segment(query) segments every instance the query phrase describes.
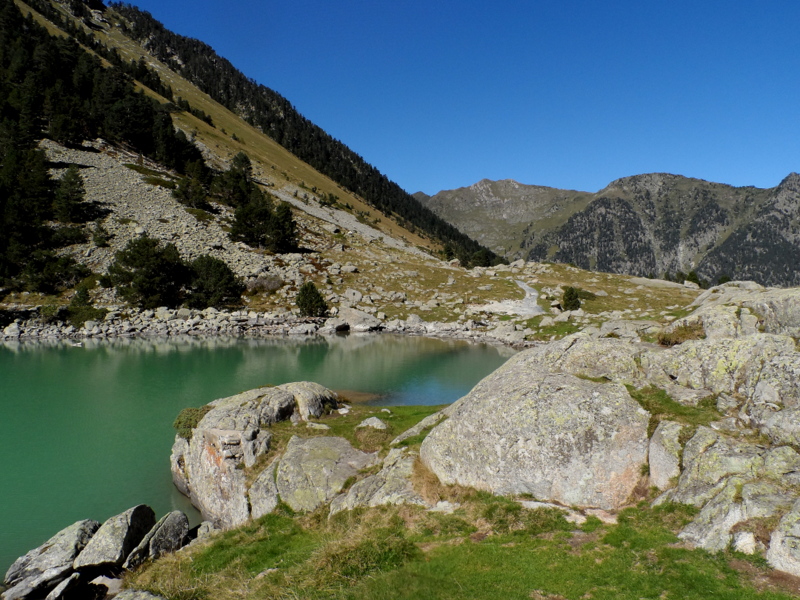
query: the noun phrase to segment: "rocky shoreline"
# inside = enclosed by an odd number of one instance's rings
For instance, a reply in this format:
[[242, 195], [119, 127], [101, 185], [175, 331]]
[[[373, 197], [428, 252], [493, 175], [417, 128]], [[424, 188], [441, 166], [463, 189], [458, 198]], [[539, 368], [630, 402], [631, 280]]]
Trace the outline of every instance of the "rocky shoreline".
[[405, 320], [383, 320], [356, 309], [342, 307], [331, 319], [302, 317], [289, 312], [279, 313], [248, 311], [220, 311], [213, 308], [202, 310], [160, 308], [156, 310], [142, 310], [131, 308], [111, 309], [103, 320], [86, 322], [81, 328], [63, 322], [47, 323], [39, 315], [38, 307], [20, 309], [11, 315], [17, 317], [0, 329], [0, 341], [10, 342], [23, 341], [69, 340], [74, 341], [140, 337], [215, 336], [232, 336], [251, 337], [332, 335], [349, 332], [358, 333], [388, 333], [423, 336], [526, 347], [535, 343], [525, 340], [525, 332], [510, 324], [489, 329], [485, 323], [473, 320], [449, 323], [427, 322], [414, 315]]

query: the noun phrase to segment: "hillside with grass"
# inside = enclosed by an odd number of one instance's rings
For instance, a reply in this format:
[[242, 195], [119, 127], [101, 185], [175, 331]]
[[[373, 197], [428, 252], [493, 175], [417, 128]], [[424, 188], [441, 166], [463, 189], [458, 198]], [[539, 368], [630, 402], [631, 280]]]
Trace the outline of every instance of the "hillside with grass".
[[774, 188], [737, 187], [674, 175], [655, 173], [622, 178], [595, 193], [579, 192], [519, 184], [511, 180], [493, 182], [485, 180], [466, 188], [442, 192], [421, 200], [435, 212], [477, 240], [510, 259], [549, 260], [573, 264], [585, 269], [645, 276], [670, 277], [696, 272], [700, 278], [712, 284], [723, 278], [756, 281], [764, 285], [800, 285], [800, 276], [793, 267], [800, 258], [797, 215], [800, 204], [800, 176], [791, 173]]

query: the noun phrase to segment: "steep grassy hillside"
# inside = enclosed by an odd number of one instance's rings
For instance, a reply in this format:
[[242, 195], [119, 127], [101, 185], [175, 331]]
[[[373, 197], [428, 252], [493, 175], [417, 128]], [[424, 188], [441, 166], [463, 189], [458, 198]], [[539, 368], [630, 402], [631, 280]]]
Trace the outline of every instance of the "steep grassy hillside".
[[[412, 232], [418, 230], [440, 242], [447, 242], [464, 262], [488, 263], [496, 257], [464, 234], [436, 215], [341, 142], [334, 139], [296, 111], [289, 101], [276, 92], [251, 80], [202, 42], [178, 35], [166, 29], [148, 13], [123, 3], [115, 3], [103, 13], [106, 20], [114, 25], [109, 28], [109, 37], [124, 48], [134, 42], [138, 52], [146, 51], [147, 59], [156, 58], [160, 63], [160, 67], [172, 70], [288, 150], [345, 189], [362, 198], [368, 205], [395, 219]], [[127, 42], [119, 39], [120, 35], [127, 37]]]

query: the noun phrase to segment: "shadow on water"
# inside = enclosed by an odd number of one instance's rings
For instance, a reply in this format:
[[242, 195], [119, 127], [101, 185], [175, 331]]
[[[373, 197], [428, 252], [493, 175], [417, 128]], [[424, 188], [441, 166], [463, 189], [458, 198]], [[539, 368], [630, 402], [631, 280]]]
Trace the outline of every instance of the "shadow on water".
[[3, 465], [3, 492], [0, 496], [0, 570], [68, 524], [83, 518], [102, 520], [137, 503], [149, 503], [159, 515], [177, 508], [198, 517], [171, 483], [168, 460], [174, 436], [172, 423], [179, 410], [263, 385], [310, 379], [330, 388], [380, 396], [376, 404], [443, 404], [455, 401], [513, 354], [512, 350], [462, 342], [387, 335], [354, 335], [319, 338], [196, 338], [85, 340], [79, 347], [68, 341], [32, 342], [5, 342], [0, 344], [0, 438], [21, 450]]

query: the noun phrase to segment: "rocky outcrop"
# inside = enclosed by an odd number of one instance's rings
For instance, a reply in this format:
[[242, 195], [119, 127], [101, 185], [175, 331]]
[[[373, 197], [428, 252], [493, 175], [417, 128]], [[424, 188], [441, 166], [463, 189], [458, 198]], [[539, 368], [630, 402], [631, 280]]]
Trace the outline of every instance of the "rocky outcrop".
[[502, 494], [528, 493], [540, 500], [585, 507], [618, 508], [626, 502], [639, 481], [642, 466], [646, 463], [648, 414], [633, 400], [622, 385], [615, 383], [597, 383], [566, 374], [532, 368], [525, 356], [512, 360], [479, 383], [468, 395], [447, 411], [450, 417], [431, 431], [422, 444], [420, 454], [422, 461], [444, 483], [465, 485]]
[[97, 521], [83, 520], [75, 523], [59, 532], [42, 545], [16, 560], [11, 566], [5, 576], [4, 583], [8, 587], [3, 596], [4, 600], [16, 600], [45, 594], [71, 575], [75, 558], [81, 553], [100, 526]]
[[135, 590], [125, 590], [116, 596], [116, 600], [165, 600], [160, 596], [158, 596], [145, 591]]
[[160, 519], [145, 536], [135, 549], [129, 554], [123, 566], [127, 570], [132, 570], [148, 560], [153, 560], [164, 554], [173, 552], [184, 546], [188, 542], [189, 522], [185, 514], [179, 511], [172, 511]]
[[335, 437], [320, 437], [304, 439], [294, 436], [290, 441], [278, 465], [275, 477], [277, 489], [281, 500], [296, 511], [311, 511], [330, 500], [340, 492], [348, 479], [357, 475], [360, 470], [375, 465], [379, 460], [377, 454], [369, 454], [354, 449], [346, 439]]
[[171, 465], [174, 480], [179, 490], [188, 495], [206, 519], [226, 528], [240, 524], [250, 519], [251, 505], [248, 501], [248, 485], [243, 467], [250, 467], [268, 450], [271, 437], [268, 427], [277, 422], [288, 419], [295, 414], [301, 419], [321, 415], [326, 406], [336, 408], [336, 395], [322, 386], [309, 382], [297, 382], [275, 387], [261, 388], [211, 402], [209, 411], [193, 430], [190, 442], [178, 436], [173, 446]]
[[86, 546], [74, 560], [73, 567], [76, 570], [116, 572], [124, 563], [130, 553], [142, 540], [155, 524], [155, 514], [150, 506], [138, 505], [118, 515], [109, 518], [96, 532]]
[[[156, 523], [152, 509], [145, 505], [139, 505], [109, 519], [101, 525], [95, 521], [79, 521], [61, 531], [41, 546], [15, 561], [6, 575], [4, 583], [9, 588], [0, 595], [5, 600], [101, 600], [120, 589], [121, 582], [118, 578], [123, 571], [136, 568], [143, 562], [180, 549], [190, 541], [188, 518], [182, 513], [175, 511], [166, 515]], [[150, 596], [136, 596], [133, 591], [126, 593], [130, 598]]]
[[681, 448], [679, 437], [683, 428], [679, 423], [663, 420], [656, 428], [649, 442], [649, 472], [651, 484], [661, 490], [667, 489], [673, 485], [673, 481], [680, 475], [681, 455]]
[[384, 460], [382, 469], [376, 474], [365, 478], [357, 482], [346, 492], [335, 497], [330, 503], [330, 516], [345, 510], [351, 510], [358, 507], [373, 507], [385, 505], [408, 504], [427, 506], [426, 502], [413, 488], [411, 479], [414, 463], [417, 459], [416, 454], [403, 449], [393, 449]]

